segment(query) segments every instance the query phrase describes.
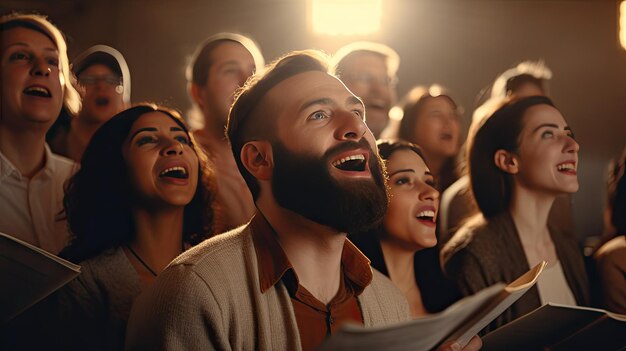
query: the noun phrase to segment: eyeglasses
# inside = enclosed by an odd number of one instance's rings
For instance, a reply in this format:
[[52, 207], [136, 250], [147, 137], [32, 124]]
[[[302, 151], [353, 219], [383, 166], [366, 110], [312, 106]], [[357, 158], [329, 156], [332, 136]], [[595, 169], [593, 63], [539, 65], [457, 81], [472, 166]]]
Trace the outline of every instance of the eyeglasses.
[[78, 84], [85, 86], [96, 86], [99, 82], [103, 82], [112, 87], [121, 86], [123, 82], [121, 77], [113, 75], [102, 75], [98, 76], [94, 75], [81, 75], [78, 79]]

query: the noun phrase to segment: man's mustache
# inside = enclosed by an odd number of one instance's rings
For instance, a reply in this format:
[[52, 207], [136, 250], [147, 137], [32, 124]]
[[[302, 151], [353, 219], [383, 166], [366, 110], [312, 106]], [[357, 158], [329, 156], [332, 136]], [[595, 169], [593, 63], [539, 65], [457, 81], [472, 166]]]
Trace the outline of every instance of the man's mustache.
[[361, 149], [365, 149], [370, 152], [371, 160], [375, 155], [375, 154], [372, 148], [369, 143], [365, 138], [361, 138], [358, 142], [354, 141], [347, 141], [337, 145], [331, 148], [324, 153], [324, 159], [331, 159], [333, 155], [335, 155], [347, 151]]

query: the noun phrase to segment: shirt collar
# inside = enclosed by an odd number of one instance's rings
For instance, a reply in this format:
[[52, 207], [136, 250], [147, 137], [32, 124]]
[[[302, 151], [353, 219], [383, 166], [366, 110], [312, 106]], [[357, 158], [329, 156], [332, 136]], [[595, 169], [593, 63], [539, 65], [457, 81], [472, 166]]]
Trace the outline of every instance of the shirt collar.
[[[275, 232], [264, 216], [261, 213], [257, 212], [251, 221], [252, 237], [257, 258], [258, 264], [260, 287], [261, 292], [264, 293], [282, 279], [286, 272], [291, 272], [295, 281], [294, 288], [298, 287], [298, 280], [297, 275], [287, 257], [279, 242]], [[342, 267], [342, 271], [357, 296], [370, 284], [373, 276], [369, 261], [347, 238], [343, 248], [341, 261]]]
[[[2, 181], [8, 177], [8, 176], [12, 176], [21, 181], [23, 177], [19, 170], [15, 167], [5, 155], [0, 152], [0, 181]], [[37, 174], [41, 174], [47, 178], [51, 178], [55, 171], [56, 167], [55, 162], [52, 162], [53, 154], [49, 147], [47, 142], [44, 147], [44, 167]]]
[[45, 147], [45, 153], [44, 157], [45, 157], [43, 169], [41, 171], [46, 177], [51, 178], [54, 174], [56, 170], [56, 163], [52, 160], [54, 156], [52, 152], [47, 143], [46, 143], [44, 147]]
[[17, 169], [6, 157], [1, 151], [0, 153], [0, 181], [4, 181], [3, 180], [11, 175], [20, 180], [21, 180], [21, 175], [19, 171]]

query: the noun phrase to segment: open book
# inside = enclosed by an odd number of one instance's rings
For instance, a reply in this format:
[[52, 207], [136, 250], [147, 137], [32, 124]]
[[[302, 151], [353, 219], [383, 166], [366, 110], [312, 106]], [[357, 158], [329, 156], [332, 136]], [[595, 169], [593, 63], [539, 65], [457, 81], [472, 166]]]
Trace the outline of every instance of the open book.
[[621, 350], [626, 348], [626, 315], [615, 314], [601, 309], [556, 304], [549, 303], [499, 328], [483, 337], [483, 350], [592, 350], [596, 351], [611, 350]]
[[37, 247], [8, 235], [0, 233], [0, 326], [41, 300], [80, 274], [80, 266], [73, 264]]
[[381, 327], [365, 328], [361, 326], [347, 325], [340, 331], [336, 333], [323, 343], [319, 350], [357, 350], [361, 351], [374, 350], [430, 350], [449, 340], [457, 340], [463, 348], [470, 339], [516, 301], [535, 284], [547, 262], [543, 261], [508, 285], [500, 283], [482, 290], [455, 303], [442, 312], [402, 323]]

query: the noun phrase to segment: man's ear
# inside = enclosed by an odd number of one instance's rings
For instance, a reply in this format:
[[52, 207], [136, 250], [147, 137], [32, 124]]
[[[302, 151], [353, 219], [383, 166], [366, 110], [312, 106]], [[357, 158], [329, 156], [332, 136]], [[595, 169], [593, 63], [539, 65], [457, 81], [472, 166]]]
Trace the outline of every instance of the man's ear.
[[191, 83], [189, 89], [192, 98], [195, 103], [202, 108], [203, 103], [202, 94], [203, 88], [194, 83]]
[[273, 172], [273, 153], [271, 144], [267, 141], [249, 141], [242, 148], [240, 155], [242, 163], [247, 170], [256, 178], [259, 180], [270, 180]]
[[516, 155], [512, 152], [500, 149], [495, 152], [494, 157], [494, 162], [497, 167], [503, 171], [510, 174], [515, 174], [519, 172], [519, 162]]

